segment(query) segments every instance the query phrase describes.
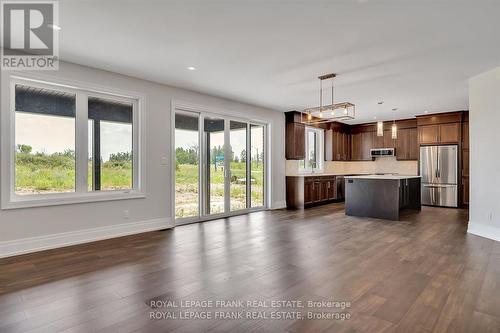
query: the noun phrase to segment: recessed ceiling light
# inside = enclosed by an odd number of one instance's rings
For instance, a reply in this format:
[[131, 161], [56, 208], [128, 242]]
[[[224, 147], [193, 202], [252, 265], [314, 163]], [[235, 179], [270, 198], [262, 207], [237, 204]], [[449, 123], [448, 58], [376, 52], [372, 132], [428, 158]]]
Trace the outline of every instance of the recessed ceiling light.
[[53, 24], [49, 24], [48, 26], [54, 30], [59, 31], [61, 30], [61, 27], [57, 25]]
[[379, 101], [378, 104], [381, 105], [385, 102], [383, 101]]
[[196, 68], [192, 66], [187, 67], [187, 69], [191, 71], [192, 71], [196, 70]]

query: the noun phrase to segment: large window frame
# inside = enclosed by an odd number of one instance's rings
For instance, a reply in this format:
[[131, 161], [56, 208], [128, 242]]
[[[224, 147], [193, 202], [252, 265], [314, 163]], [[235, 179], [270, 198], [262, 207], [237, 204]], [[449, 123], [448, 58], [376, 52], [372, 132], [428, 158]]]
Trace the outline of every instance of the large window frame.
[[[2, 171], [1, 198], [1, 209], [10, 209], [92, 202], [140, 198], [146, 197], [143, 191], [144, 150], [143, 143], [141, 136], [143, 132], [142, 111], [144, 107], [144, 95], [137, 93], [82, 83], [54, 80], [48, 80], [36, 77], [11, 75], [10, 80], [8, 126], [1, 126], [5, 132], [2, 136], [2, 159], [8, 163], [1, 163], [8, 170]], [[16, 153], [15, 130], [16, 109], [15, 102], [15, 85], [21, 85], [76, 94], [75, 129], [75, 191], [64, 193], [51, 193], [20, 195], [15, 192], [15, 170]], [[113, 101], [132, 104], [132, 151], [133, 155], [132, 168], [132, 189], [104, 191], [93, 191], [88, 189], [88, 97], [95, 97]]]
[[[171, 192], [171, 219], [175, 221], [175, 225], [182, 225], [249, 213], [253, 212], [266, 210], [270, 207], [271, 189], [271, 170], [270, 160], [271, 148], [269, 143], [271, 130], [271, 124], [264, 120], [256, 118], [247, 118], [235, 116], [234, 113], [221, 109], [213, 109], [204, 106], [176, 100], [172, 100], [171, 105], [172, 112], [171, 115], [171, 164], [175, 166], [175, 117], [176, 113], [185, 114], [197, 114], [199, 123], [199, 138], [200, 148], [199, 160], [200, 162], [198, 182], [199, 196], [199, 215], [190, 217], [176, 218], [175, 213], [176, 196], [175, 187], [175, 167], [171, 168], [171, 177], [172, 181]], [[247, 208], [234, 211], [229, 210], [230, 183], [225, 183], [225, 193], [227, 193], [225, 207], [227, 208], [224, 212], [215, 214], [204, 214], [204, 206], [202, 194], [207, 191], [202, 188], [206, 186], [206, 177], [203, 166], [206, 159], [206, 155], [202, 149], [206, 144], [203, 132], [203, 122], [206, 117], [219, 118], [224, 119], [225, 124], [225, 128], [230, 126], [230, 121], [234, 121], [247, 123], [247, 147], [251, 146], [250, 129], [251, 125], [263, 126], [264, 135], [263, 141], [264, 151], [264, 181], [263, 206], [251, 207], [251, 190], [250, 183], [247, 182]], [[229, 143], [229, 131], [225, 131], [226, 139], [226, 143], [224, 147], [225, 156], [230, 156], [231, 152], [231, 147]], [[250, 160], [247, 156], [247, 165], [246, 174], [249, 179], [251, 176]], [[229, 171], [229, 159], [225, 159], [225, 169]]]

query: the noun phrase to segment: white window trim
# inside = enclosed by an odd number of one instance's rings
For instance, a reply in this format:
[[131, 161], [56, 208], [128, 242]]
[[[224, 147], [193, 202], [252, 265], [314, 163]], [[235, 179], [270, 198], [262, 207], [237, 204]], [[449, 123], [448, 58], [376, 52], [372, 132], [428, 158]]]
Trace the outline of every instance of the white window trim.
[[[299, 167], [299, 174], [309, 174], [320, 173], [324, 171], [324, 130], [320, 128], [306, 126], [304, 136], [305, 143], [304, 162], [304, 168]], [[316, 132], [318, 138], [317, 143], [317, 158], [318, 164], [316, 168], [310, 168], [307, 161], [308, 159], [308, 147], [309, 141], [308, 143], [309, 137], [307, 132], [312, 131]]]
[[[2, 120], [7, 118], [8, 122], [6, 126], [2, 125], [1, 155], [2, 159], [1, 167], [6, 170], [1, 172], [1, 210], [36, 207], [118, 200], [145, 198], [144, 186], [145, 182], [144, 175], [145, 165], [144, 126], [143, 115], [145, 107], [145, 95], [139, 93], [104, 87], [80, 82], [63, 80], [53, 77], [12, 73], [9, 78], [9, 110], [2, 110]], [[15, 193], [15, 90], [16, 84], [20, 84], [62, 91], [66, 91], [77, 95], [75, 121], [75, 165], [76, 171], [75, 192], [63, 193], [37, 194], [21, 196]], [[87, 184], [88, 128], [85, 102], [88, 96], [103, 97], [108, 99], [133, 102], [133, 139], [132, 147], [134, 153], [133, 166], [133, 188], [126, 190], [104, 191], [88, 191]], [[5, 118], [3, 113], [7, 113], [7, 117]]]

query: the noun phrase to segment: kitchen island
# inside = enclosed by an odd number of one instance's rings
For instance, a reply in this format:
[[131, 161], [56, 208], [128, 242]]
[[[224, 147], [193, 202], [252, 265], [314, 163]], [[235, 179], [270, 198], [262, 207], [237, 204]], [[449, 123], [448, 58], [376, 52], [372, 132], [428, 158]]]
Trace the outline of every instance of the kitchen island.
[[399, 220], [401, 211], [405, 209], [410, 209], [419, 211], [421, 208], [421, 192], [420, 185], [421, 181], [420, 176], [386, 175], [366, 175], [362, 176], [345, 176], [345, 209], [346, 215], [352, 216], [369, 217], [393, 220]]

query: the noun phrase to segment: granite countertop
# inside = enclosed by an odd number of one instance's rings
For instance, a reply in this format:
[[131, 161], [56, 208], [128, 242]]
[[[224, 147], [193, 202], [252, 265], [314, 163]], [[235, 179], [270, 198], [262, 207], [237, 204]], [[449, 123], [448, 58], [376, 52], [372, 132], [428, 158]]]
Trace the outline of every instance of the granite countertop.
[[375, 175], [371, 175], [348, 176], [345, 176], [345, 178], [356, 179], [373, 179], [392, 180], [410, 179], [413, 178], [421, 178], [421, 176], [415, 175]]

